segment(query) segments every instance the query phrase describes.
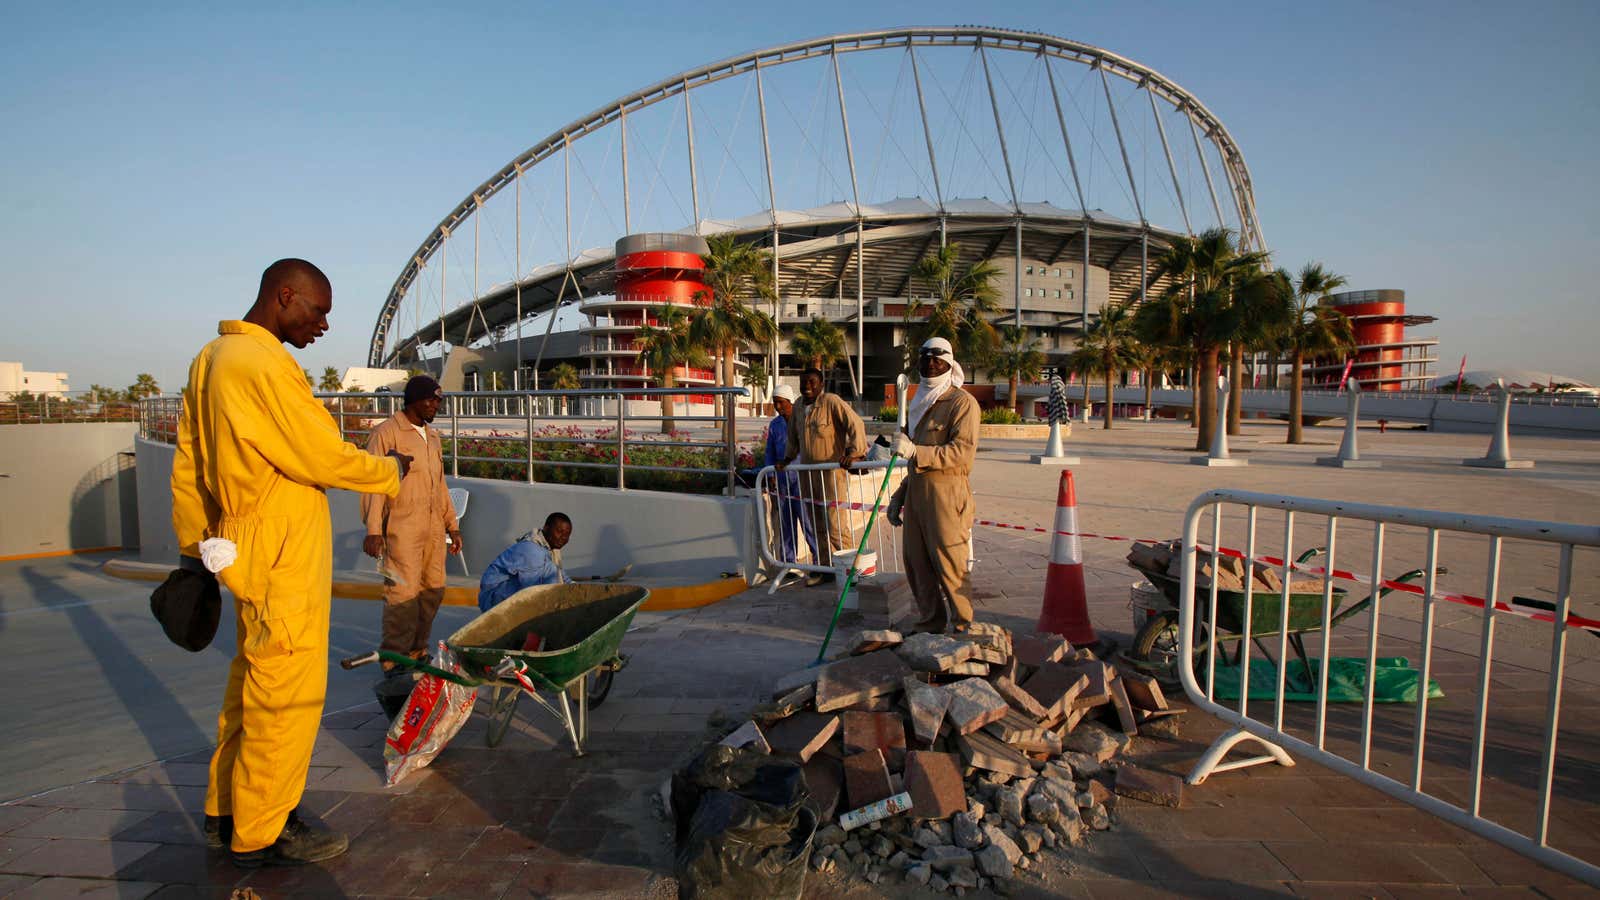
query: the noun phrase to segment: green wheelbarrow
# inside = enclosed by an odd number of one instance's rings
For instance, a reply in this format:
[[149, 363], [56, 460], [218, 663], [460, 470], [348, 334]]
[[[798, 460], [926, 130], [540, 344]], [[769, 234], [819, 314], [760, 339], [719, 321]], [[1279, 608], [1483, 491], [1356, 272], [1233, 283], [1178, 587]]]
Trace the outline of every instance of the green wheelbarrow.
[[[1130, 566], [1147, 578], [1162, 594], [1169, 606], [1156, 611], [1139, 631], [1127, 656], [1134, 666], [1166, 683], [1178, 683], [1180, 579], [1165, 572], [1130, 562]], [[1210, 587], [1196, 586], [1194, 644], [1196, 651], [1205, 646], [1213, 629], [1219, 646], [1234, 645], [1232, 665], [1240, 665], [1246, 652], [1245, 639], [1246, 593], [1241, 590], [1218, 589], [1215, 623], [1210, 618]], [[1310, 679], [1315, 677], [1304, 646], [1303, 635], [1323, 630], [1324, 594], [1320, 587], [1315, 591], [1292, 590], [1288, 596], [1287, 632], [1282, 635]], [[1253, 590], [1249, 607], [1249, 640], [1274, 667], [1279, 663], [1261, 639], [1279, 637], [1284, 620], [1282, 591], [1258, 586]], [[1346, 608], [1347, 590], [1334, 585], [1328, 605], [1328, 625], [1330, 629], [1369, 608], [1375, 600], [1394, 590], [1385, 586]], [[1424, 576], [1424, 569], [1412, 569], [1390, 580], [1406, 584]], [[1306, 563], [1325, 551], [1314, 547], [1297, 556], [1296, 564]], [[1219, 649], [1218, 657], [1227, 663], [1228, 651]], [[1196, 666], [1203, 671], [1204, 664], [1196, 657]], [[1447, 570], [1439, 566], [1437, 574], [1447, 574]]]
[[[490, 687], [487, 745], [497, 747], [507, 733], [519, 700], [524, 693], [562, 722], [580, 758], [587, 735], [587, 711], [599, 705], [609, 692], [614, 674], [626, 665], [626, 658], [618, 652], [624, 634], [650, 593], [644, 587], [622, 584], [566, 584], [528, 587], [463, 626], [443, 642], [460, 662], [461, 673], [448, 672], [402, 654], [379, 650], [340, 661], [345, 670], [382, 660], [470, 687]], [[537, 650], [522, 650], [536, 634], [539, 638]]]

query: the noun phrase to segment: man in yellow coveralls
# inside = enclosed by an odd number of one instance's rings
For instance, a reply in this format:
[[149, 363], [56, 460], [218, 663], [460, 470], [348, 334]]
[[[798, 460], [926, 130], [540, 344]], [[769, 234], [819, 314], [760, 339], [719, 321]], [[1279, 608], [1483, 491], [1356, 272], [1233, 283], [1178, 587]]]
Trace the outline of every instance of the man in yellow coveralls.
[[[304, 348], [326, 332], [333, 294], [327, 277], [308, 261], [284, 258], [265, 269], [255, 303], [242, 321], [225, 321], [191, 364], [172, 469], [173, 519], [184, 567], [195, 568], [201, 556], [235, 597], [237, 645], [225, 691], [205, 802], [207, 845], [231, 844], [233, 862], [244, 867], [309, 863], [338, 856], [348, 848], [348, 837], [301, 821], [294, 813], [303, 792], [326, 691], [332, 564], [331, 523], [325, 488], [396, 495], [410, 460], [397, 453], [394, 459], [376, 457], [343, 440], [333, 418], [312, 396], [300, 365], [281, 344]], [[227, 546], [232, 564], [201, 551], [202, 542]]]
[[[365, 449], [376, 457], [397, 450], [415, 460], [411, 471], [402, 483], [400, 495], [392, 500], [377, 495], [363, 495], [360, 508], [366, 527], [363, 552], [385, 562], [381, 649], [426, 659], [431, 627], [445, 593], [445, 538], [449, 538], [449, 553], [459, 554], [463, 547], [458, 522], [444, 477], [441, 436], [431, 427], [443, 399], [439, 383], [429, 375], [418, 374], [405, 383], [403, 409], [372, 429]], [[383, 665], [388, 672], [397, 664], [386, 661]]]
[[913, 631], [966, 632], [973, 621], [969, 581], [970, 535], [974, 519], [974, 501], [969, 479], [976, 455], [981, 414], [977, 401], [963, 389], [964, 372], [954, 358], [949, 340], [935, 336], [922, 345], [919, 356], [920, 384], [908, 407], [907, 431], [896, 435], [895, 452], [908, 463], [909, 473], [891, 500], [887, 516], [892, 525], [902, 527], [903, 555], [908, 581], [921, 617], [912, 627]]

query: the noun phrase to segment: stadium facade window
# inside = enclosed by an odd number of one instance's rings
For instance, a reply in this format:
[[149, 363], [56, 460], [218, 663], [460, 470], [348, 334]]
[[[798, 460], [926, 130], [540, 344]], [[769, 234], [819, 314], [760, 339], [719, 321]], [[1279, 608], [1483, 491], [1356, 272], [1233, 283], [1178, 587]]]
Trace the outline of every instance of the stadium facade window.
[[1053, 291], [1053, 298], [1058, 299], [1062, 298], [1062, 292], [1059, 288]]
[[1062, 277], [1062, 270], [1058, 267], [1054, 269], [1052, 273], [1053, 277]]
[[1034, 275], [1034, 267], [1030, 265], [1026, 267], [1025, 274], [1030, 275]]

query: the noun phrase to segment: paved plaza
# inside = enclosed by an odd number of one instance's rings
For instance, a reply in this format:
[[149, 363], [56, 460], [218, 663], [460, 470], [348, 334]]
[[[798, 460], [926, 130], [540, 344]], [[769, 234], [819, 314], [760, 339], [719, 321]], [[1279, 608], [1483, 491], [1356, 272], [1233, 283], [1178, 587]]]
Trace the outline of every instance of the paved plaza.
[[[504, 745], [487, 749], [478, 715], [431, 767], [392, 790], [381, 785], [383, 719], [367, 700], [370, 674], [335, 671], [303, 810], [353, 835], [352, 852], [323, 866], [245, 873], [201, 846], [198, 824], [208, 747], [226, 657], [217, 650], [191, 656], [163, 643], [145, 605], [149, 587], [98, 574], [92, 558], [0, 564], [0, 672], [25, 710], [10, 738], [20, 753], [4, 771], [0, 827], [0, 896], [226, 897], [234, 886], [250, 885], [262, 896], [673, 897], [671, 831], [655, 807], [659, 784], [709, 738], [767, 696], [773, 679], [812, 659], [835, 598], [821, 589], [789, 588], [769, 597], [764, 585], [703, 609], [639, 615], [622, 648], [633, 660], [590, 722], [589, 756], [572, 759], [553, 720], [527, 702]], [[1123, 897], [1168, 896], [1271, 897], [1591, 896], [1591, 889], [1322, 767], [1305, 762], [1214, 775], [1175, 810], [1121, 800], [1115, 828], [1017, 878], [1014, 896]], [[1248, 424], [1234, 448], [1249, 468], [1213, 471], [1188, 464], [1193, 433], [1179, 423], [1121, 423], [1109, 434], [1093, 423], [1070, 438], [1083, 530], [1142, 538], [1174, 538], [1191, 499], [1217, 487], [1560, 521], [1594, 522], [1600, 509], [1600, 447], [1578, 440], [1516, 438], [1513, 450], [1538, 462], [1534, 471], [1492, 472], [1458, 465], [1487, 447], [1486, 436], [1363, 431], [1363, 456], [1383, 461], [1382, 470], [1334, 470], [1313, 463], [1337, 449], [1337, 430], [1309, 429], [1311, 446], [1283, 447], [1281, 424]], [[1483, 813], [1519, 830], [1531, 827], [1550, 659], [1548, 626], [1497, 616]], [[1550, 840], [1556, 848], [1600, 862], [1600, 640], [1581, 632], [1570, 636]], [[1467, 801], [1482, 614], [1465, 606], [1440, 607], [1433, 674], [1445, 695], [1432, 703], [1423, 789], [1457, 804]], [[974, 535], [978, 616], [1026, 633], [1037, 618], [1049, 547], [1046, 535], [979, 527]], [[974, 480], [979, 517], [1035, 527], [1052, 521], [1059, 471], [1027, 464], [1032, 443], [994, 441], [983, 446]], [[1089, 539], [1084, 545], [1091, 613], [1097, 629], [1127, 646], [1132, 630], [1126, 543]], [[1176, 737], [1137, 737], [1130, 755], [1144, 765], [1184, 775], [1223, 724], [1191, 711]], [[1372, 768], [1402, 778], [1410, 773], [1413, 706], [1395, 704], [1375, 713]], [[1555, 587], [1552, 552], [1507, 543], [1501, 574], [1502, 593], [1549, 600]], [[1420, 602], [1399, 593], [1384, 601], [1378, 623], [1380, 654], [1418, 659]], [[1484, 590], [1484, 540], [1441, 541], [1442, 588], [1478, 594]], [[376, 635], [377, 608], [368, 602], [335, 601], [334, 656], [353, 652]], [[913, 885], [853, 882], [811, 873], [808, 897], [918, 896]], [[1360, 705], [1331, 708], [1328, 747], [1349, 757], [1359, 750]], [[1370, 568], [1371, 527], [1348, 521], [1339, 530], [1339, 568]], [[1420, 537], [1394, 528], [1385, 546], [1385, 576], [1420, 564]], [[1594, 555], [1577, 554], [1575, 609], [1600, 614]], [[1365, 656], [1368, 615], [1349, 620], [1331, 638], [1334, 655]], [[1280, 554], [1282, 516], [1261, 515], [1257, 553]], [[1322, 542], [1326, 523], [1308, 516], [1297, 524], [1296, 550]], [[1285, 723], [1297, 735], [1310, 733], [1310, 704], [1291, 704]], [[1242, 517], [1225, 518], [1224, 544], [1242, 540]], [[446, 609], [446, 631], [471, 611]]]

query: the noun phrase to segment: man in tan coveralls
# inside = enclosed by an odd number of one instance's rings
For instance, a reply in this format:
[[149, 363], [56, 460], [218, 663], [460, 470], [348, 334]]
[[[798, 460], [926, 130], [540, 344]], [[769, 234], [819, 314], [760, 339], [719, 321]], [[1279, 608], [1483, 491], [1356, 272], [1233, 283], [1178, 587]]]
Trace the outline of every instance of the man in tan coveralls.
[[897, 435], [895, 450], [910, 466], [907, 476], [891, 500], [887, 516], [892, 524], [903, 528], [903, 553], [909, 584], [922, 618], [912, 627], [917, 631], [967, 631], [974, 617], [969, 597], [970, 534], [974, 519], [974, 501], [969, 478], [975, 460], [981, 415], [977, 401], [962, 389], [964, 374], [954, 359], [949, 341], [933, 337], [922, 345], [919, 362], [920, 385], [908, 408], [907, 433]]
[[[395, 498], [367, 494], [362, 496], [361, 510], [366, 529], [363, 551], [386, 564], [381, 649], [421, 658], [427, 656], [432, 624], [445, 593], [445, 537], [449, 537], [449, 554], [463, 551], [459, 526], [444, 478], [441, 437], [429, 425], [436, 417], [442, 397], [439, 384], [429, 375], [411, 377], [404, 390], [404, 409], [372, 430], [367, 445], [368, 452], [381, 457], [395, 450], [415, 459]], [[396, 665], [385, 661], [385, 672]]]
[[[825, 504], [829, 501], [847, 500], [847, 467], [864, 457], [868, 445], [862, 420], [840, 397], [823, 391], [823, 373], [817, 368], [805, 370], [801, 380], [801, 403], [793, 406], [785, 459], [777, 467], [780, 472], [797, 458], [803, 464], [838, 462], [841, 469], [800, 473], [800, 491], [818, 539], [819, 565], [831, 565], [831, 552], [853, 549], [846, 510]], [[835, 575], [830, 574], [808, 577], [807, 585], [834, 581]]]

